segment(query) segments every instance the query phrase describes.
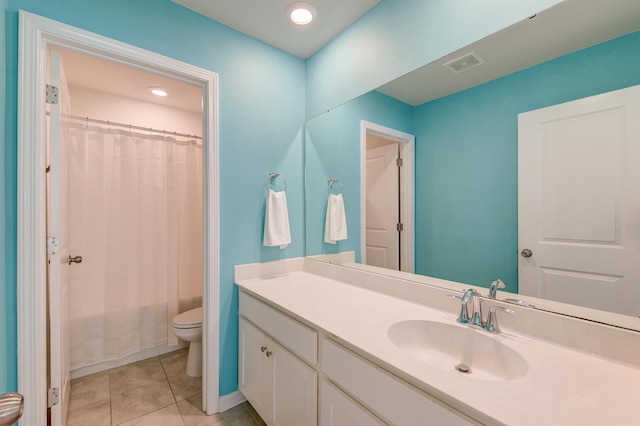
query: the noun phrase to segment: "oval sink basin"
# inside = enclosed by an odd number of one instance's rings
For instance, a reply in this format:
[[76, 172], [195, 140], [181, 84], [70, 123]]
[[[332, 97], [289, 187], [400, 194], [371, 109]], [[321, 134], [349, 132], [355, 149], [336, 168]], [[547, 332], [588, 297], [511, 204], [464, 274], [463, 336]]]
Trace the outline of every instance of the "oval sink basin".
[[528, 365], [525, 359], [516, 351], [500, 342], [498, 336], [491, 335], [484, 331], [465, 326], [423, 320], [401, 321], [392, 325], [388, 331], [389, 338], [395, 345], [412, 356], [422, 361], [427, 365], [477, 379], [492, 380], [513, 380], [523, 376], [528, 370]]

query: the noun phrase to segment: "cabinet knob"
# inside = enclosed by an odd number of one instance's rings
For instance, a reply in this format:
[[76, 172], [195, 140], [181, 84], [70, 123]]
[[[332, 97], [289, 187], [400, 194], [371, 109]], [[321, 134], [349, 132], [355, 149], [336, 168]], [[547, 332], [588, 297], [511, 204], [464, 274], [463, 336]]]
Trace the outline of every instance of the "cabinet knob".
[[261, 346], [261, 352], [262, 352], [264, 353], [267, 349], [267, 347], [265, 346]]
[[272, 351], [266, 351], [266, 356], [269, 357], [272, 355]]

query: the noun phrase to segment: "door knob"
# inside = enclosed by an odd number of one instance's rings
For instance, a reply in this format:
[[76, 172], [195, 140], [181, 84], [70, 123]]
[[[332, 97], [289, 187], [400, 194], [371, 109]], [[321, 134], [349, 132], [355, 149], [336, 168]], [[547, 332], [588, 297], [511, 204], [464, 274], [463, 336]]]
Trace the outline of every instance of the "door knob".
[[23, 396], [18, 393], [8, 393], [0, 396], [0, 426], [11, 425], [15, 423], [22, 415], [24, 402], [23, 401]]
[[76, 257], [69, 256], [68, 259], [68, 264], [70, 265], [73, 263], [81, 263], [83, 259], [82, 256], [74, 256]]
[[521, 252], [521, 256], [527, 258], [531, 257], [533, 253], [530, 249], [523, 249]]

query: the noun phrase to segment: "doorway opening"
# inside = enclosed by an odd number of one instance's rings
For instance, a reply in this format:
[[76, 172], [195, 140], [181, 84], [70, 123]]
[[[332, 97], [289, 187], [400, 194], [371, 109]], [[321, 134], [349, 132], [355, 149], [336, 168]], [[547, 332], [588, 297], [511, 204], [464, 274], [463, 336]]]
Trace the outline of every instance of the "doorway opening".
[[[219, 406], [218, 384], [219, 354], [218, 296], [219, 290], [219, 233], [217, 111], [217, 75], [209, 71], [32, 14], [20, 11], [19, 49], [22, 53], [19, 65], [19, 96], [20, 100], [18, 126], [18, 191], [21, 197], [18, 206], [18, 373], [19, 391], [31, 402], [25, 409], [22, 422], [29, 424], [47, 424], [48, 401], [55, 400], [55, 386], [48, 392], [47, 362], [47, 254], [54, 245], [43, 245], [47, 238], [46, 115], [47, 52], [54, 49], [62, 49], [123, 64], [131, 68], [166, 77], [196, 87], [202, 102], [200, 129], [202, 137], [202, 209], [202, 254], [201, 281], [203, 313], [202, 324], [203, 345], [202, 408], [209, 414], [217, 413]], [[51, 411], [51, 420], [61, 421], [61, 404], [54, 404]], [[57, 264], [62, 261], [58, 253]]]
[[414, 272], [414, 150], [415, 136], [390, 128], [366, 121], [361, 121], [361, 260], [364, 264], [408, 272]]
[[[57, 87], [57, 104], [48, 99], [48, 150], [47, 235], [59, 238], [59, 252], [48, 265], [49, 383], [60, 383], [61, 424], [74, 424], [90, 410], [94, 416], [120, 422], [132, 415], [144, 415], [157, 408], [157, 404], [132, 412], [128, 407], [145, 393], [180, 390], [177, 400], [197, 397], [202, 391], [201, 356], [185, 368], [175, 368], [186, 363], [188, 351], [195, 357], [198, 347], [177, 338], [171, 322], [178, 314], [200, 308], [202, 304], [202, 137], [202, 92], [200, 87], [103, 59], [56, 47], [48, 51], [49, 87]], [[148, 87], [162, 87], [168, 96], [158, 97]]]

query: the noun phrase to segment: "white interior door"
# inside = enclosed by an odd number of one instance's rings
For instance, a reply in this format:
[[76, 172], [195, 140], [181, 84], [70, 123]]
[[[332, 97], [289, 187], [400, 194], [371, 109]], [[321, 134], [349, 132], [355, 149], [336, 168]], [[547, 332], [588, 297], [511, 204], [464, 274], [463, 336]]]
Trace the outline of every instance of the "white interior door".
[[525, 113], [519, 116], [519, 293], [588, 307], [636, 316], [640, 313], [640, 86], [625, 89]]
[[69, 257], [67, 236], [68, 224], [67, 198], [68, 194], [65, 188], [68, 177], [66, 159], [66, 150], [69, 139], [69, 120], [70, 110], [68, 89], [59, 53], [50, 51], [49, 85], [57, 88], [57, 100], [49, 101], [50, 114], [49, 125], [49, 143], [50, 171], [48, 177], [48, 236], [57, 238], [57, 248], [48, 243], [49, 285], [48, 297], [49, 301], [49, 386], [53, 389], [57, 388], [59, 402], [51, 407], [51, 426], [65, 426], [70, 387], [70, 358], [68, 292], [68, 277], [70, 265], [65, 259]]
[[399, 270], [399, 232], [397, 228], [399, 221], [399, 176], [397, 163], [398, 155], [398, 146], [394, 143], [373, 149], [367, 150], [366, 169], [366, 263], [370, 265]]

